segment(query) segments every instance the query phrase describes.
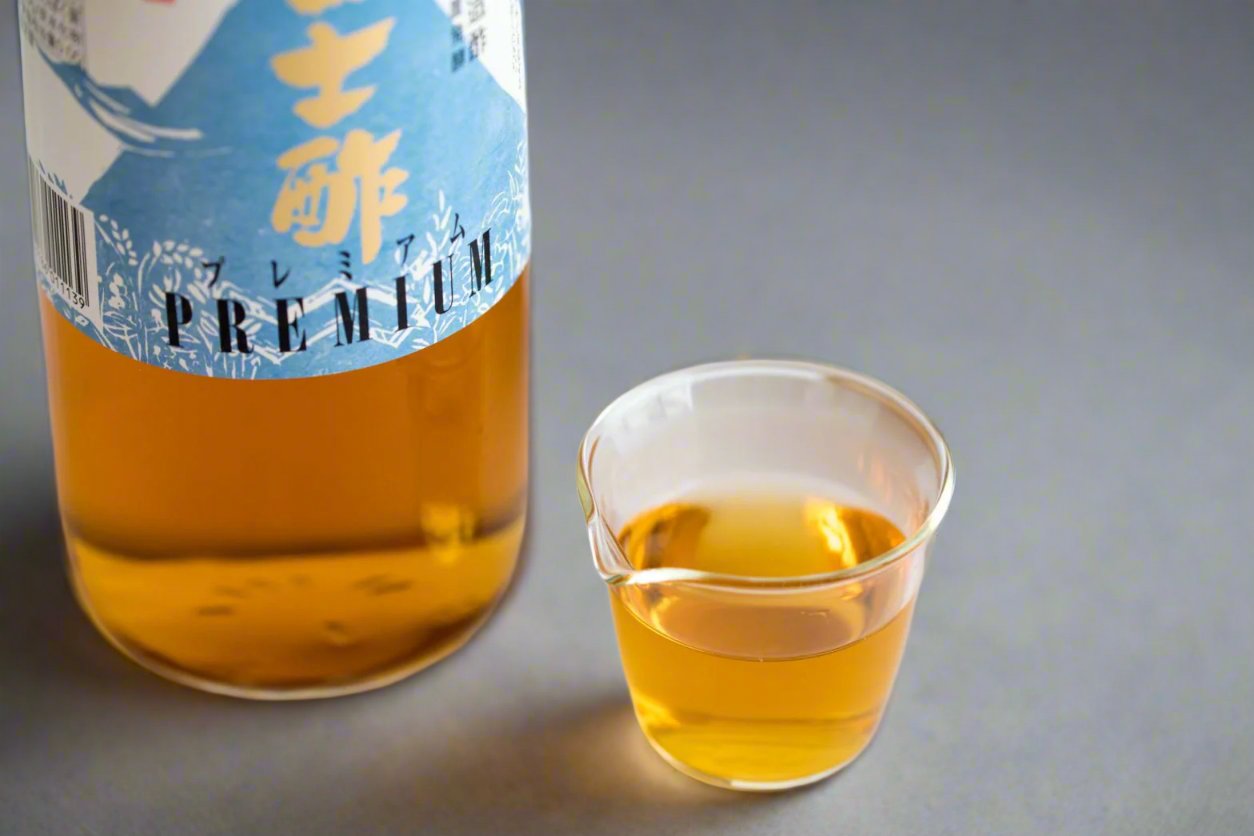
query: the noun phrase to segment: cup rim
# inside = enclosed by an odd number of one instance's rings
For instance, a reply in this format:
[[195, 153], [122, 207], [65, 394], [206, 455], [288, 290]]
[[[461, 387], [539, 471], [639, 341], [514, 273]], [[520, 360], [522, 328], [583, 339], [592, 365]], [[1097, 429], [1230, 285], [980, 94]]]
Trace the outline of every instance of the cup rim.
[[584, 435], [578, 450], [580, 493], [586, 493], [585, 514], [589, 527], [598, 526], [604, 534], [602, 546], [611, 549], [619, 566], [631, 566], [615, 533], [606, 526], [593, 492], [592, 465], [598, 440], [612, 416], [680, 378], [708, 380], [751, 374], [782, 377], [818, 378], [859, 391], [895, 412], [919, 433], [937, 458], [941, 473], [940, 483], [928, 515], [898, 546], [862, 564], [830, 572], [791, 576], [758, 577], [690, 569], [662, 568], [607, 573], [601, 569], [594, 552], [594, 562], [603, 578], [610, 586], [682, 581], [732, 588], [798, 588], [841, 582], [873, 573], [913, 552], [933, 536], [947, 513], [954, 490], [954, 468], [946, 439], [923, 410], [901, 392], [876, 378], [831, 364], [793, 359], [738, 359], [692, 365], [653, 376], [622, 393], [601, 410]]

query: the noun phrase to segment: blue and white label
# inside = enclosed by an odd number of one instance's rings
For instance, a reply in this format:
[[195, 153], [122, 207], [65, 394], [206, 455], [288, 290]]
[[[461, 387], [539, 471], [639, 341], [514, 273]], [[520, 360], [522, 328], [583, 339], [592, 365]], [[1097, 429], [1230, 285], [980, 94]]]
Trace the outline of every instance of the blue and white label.
[[41, 287], [60, 313], [91, 339], [125, 356], [174, 371], [224, 378], [273, 379], [334, 374], [394, 360], [447, 338], [489, 310], [510, 288], [530, 258], [525, 86], [520, 0], [21, 0], [19, 7], [36, 266]]

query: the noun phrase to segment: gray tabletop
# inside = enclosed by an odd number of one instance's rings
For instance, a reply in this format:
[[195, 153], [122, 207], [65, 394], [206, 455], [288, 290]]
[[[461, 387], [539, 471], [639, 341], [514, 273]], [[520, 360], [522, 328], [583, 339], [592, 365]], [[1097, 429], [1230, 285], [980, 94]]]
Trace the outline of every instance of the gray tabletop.
[[[503, 609], [477, 640], [449, 661], [392, 689], [336, 701], [262, 705], [199, 694], [151, 677], [109, 649], [74, 606], [62, 573], [27, 222], [13, 14], [0, 15], [0, 364], [4, 396], [0, 414], [0, 831], [28, 833], [1046, 833], [1233, 833], [1254, 831], [1254, 477], [1254, 7], [1240, 3], [854, 4], [687, 2], [529, 3], [527, 7], [535, 224], [533, 511], [524, 569]], [[573, 486], [574, 451], [582, 431], [606, 400], [653, 373], [691, 362], [742, 354], [811, 356], [872, 373], [910, 393], [949, 435], [959, 471], [955, 503], [938, 539], [890, 712], [874, 746], [837, 779], [791, 795], [745, 797], [700, 786], [670, 771], [647, 748], [630, 717], [603, 586], [591, 568]]]

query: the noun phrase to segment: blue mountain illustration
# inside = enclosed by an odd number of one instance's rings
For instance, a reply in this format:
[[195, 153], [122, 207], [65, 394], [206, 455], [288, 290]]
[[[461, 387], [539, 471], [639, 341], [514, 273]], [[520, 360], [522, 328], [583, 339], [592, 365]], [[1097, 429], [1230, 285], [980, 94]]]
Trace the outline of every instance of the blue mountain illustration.
[[128, 150], [144, 153], [166, 154], [195, 147], [204, 136], [200, 129], [161, 124], [159, 108], [148, 104], [129, 87], [104, 86], [96, 83], [79, 65], [56, 62], [40, 51], [44, 59], [89, 116], [121, 142]]

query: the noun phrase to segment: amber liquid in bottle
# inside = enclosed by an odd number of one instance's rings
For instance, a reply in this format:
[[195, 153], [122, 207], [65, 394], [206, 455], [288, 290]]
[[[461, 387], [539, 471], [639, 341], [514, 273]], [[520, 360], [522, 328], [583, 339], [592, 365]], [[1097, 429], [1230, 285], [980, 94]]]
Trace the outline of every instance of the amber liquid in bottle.
[[[663, 583], [644, 588], [617, 587], [610, 592], [626, 677], [641, 726], [656, 749], [680, 768], [706, 780], [773, 785], [822, 774], [850, 762], [869, 742], [882, 715], [903, 650], [911, 617], [912, 601], [875, 630], [833, 650], [796, 658], [762, 658], [707, 652], [699, 647], [789, 646], [789, 631], [805, 630], [806, 618], [847, 619], [853, 636], [865, 605], [857, 596], [805, 614], [778, 608], [746, 630], [744, 617], [713, 596], [703, 605], [700, 593]], [[627, 524], [618, 535], [625, 554], [635, 569], [672, 567], [751, 577], [791, 577], [831, 572], [856, 566], [899, 545], [904, 537], [892, 522], [871, 511], [848, 507], [805, 493], [705, 492], [648, 510]]]
[[59, 492], [73, 582], [84, 608], [111, 642], [146, 666], [179, 681], [220, 692], [274, 698], [330, 695], [375, 687], [427, 666], [460, 646], [487, 617], [509, 582], [521, 544], [526, 506], [528, 422], [527, 277], [527, 271], [495, 306], [459, 333], [402, 359], [337, 375], [281, 380], [225, 380], [172, 372], [134, 361], [89, 339], [41, 299]]

